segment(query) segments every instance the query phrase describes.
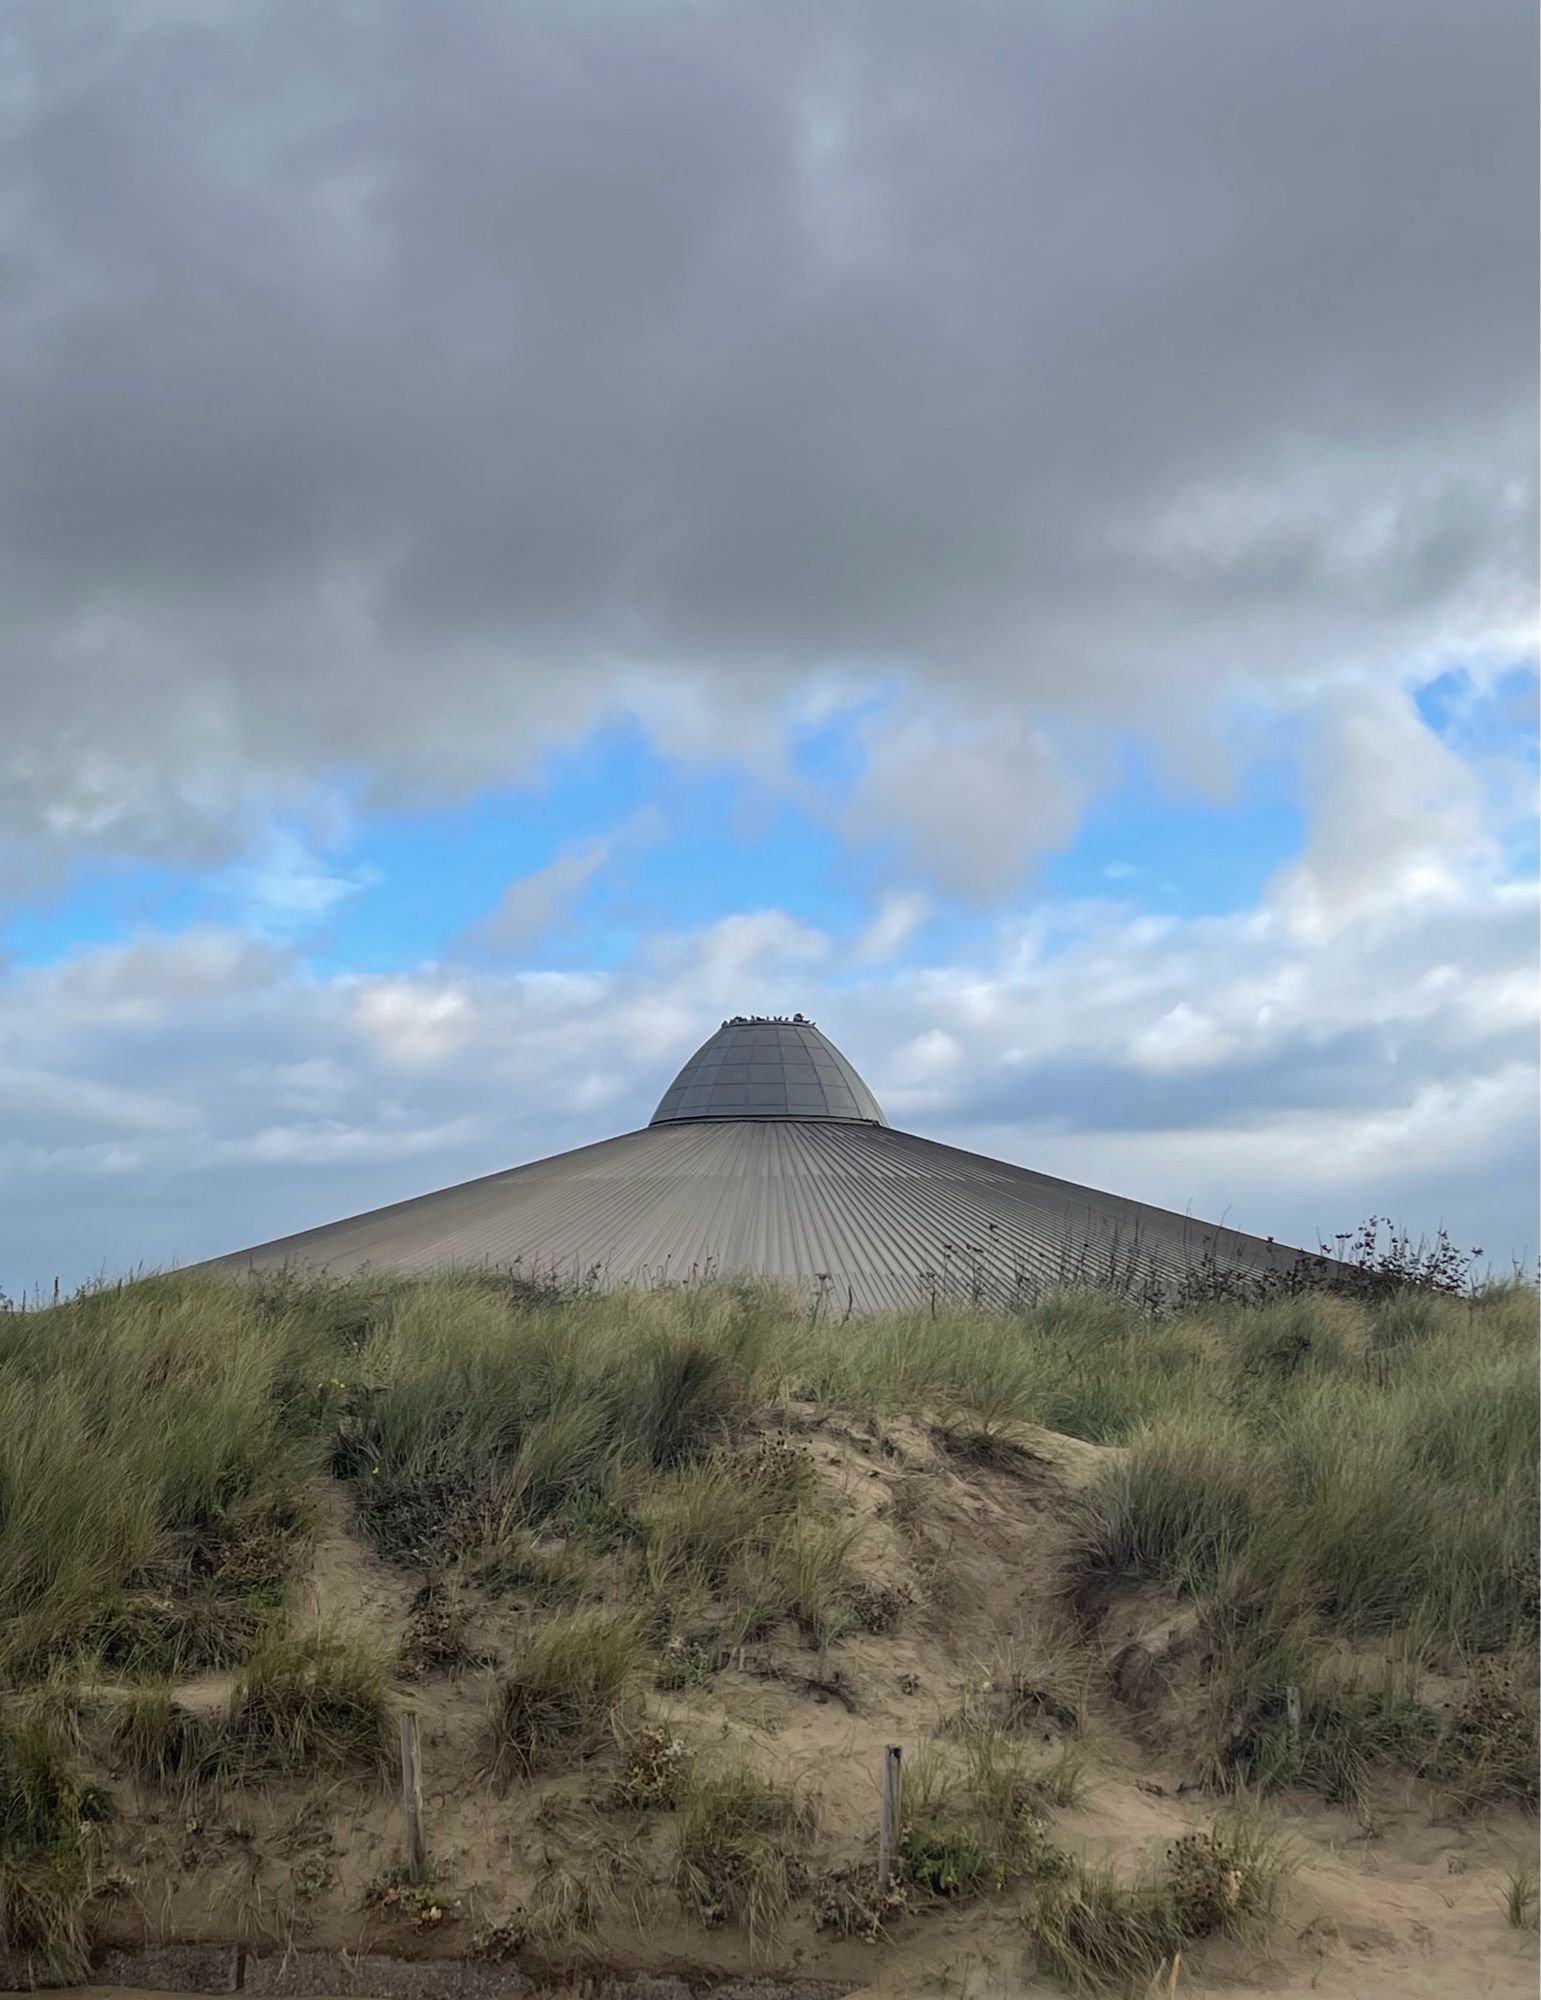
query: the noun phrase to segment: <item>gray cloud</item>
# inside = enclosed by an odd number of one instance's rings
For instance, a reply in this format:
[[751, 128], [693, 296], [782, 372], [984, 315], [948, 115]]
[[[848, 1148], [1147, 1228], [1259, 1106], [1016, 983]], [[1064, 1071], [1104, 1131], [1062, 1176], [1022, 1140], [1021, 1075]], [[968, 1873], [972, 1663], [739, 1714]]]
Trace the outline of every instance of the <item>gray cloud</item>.
[[[751, 0], [732, 7], [522, 4], [188, 7], [37, 0], [9, 10], [0, 375], [0, 824], [19, 870], [93, 849], [205, 860], [239, 848], [274, 800], [299, 811], [340, 767], [382, 790], [455, 790], [528, 771], [543, 746], [627, 705], [673, 746], [760, 756], [797, 677], [829, 669], [910, 675], [916, 694], [855, 808], [860, 832], [916, 819], [902, 731], [929, 709], [1169, 726], [1230, 679], [1278, 682], [1512, 637], [1531, 616], [1535, 21], [1505, 0], [1384, 0], [1246, 11], [1212, 0], [1141, 9]], [[985, 825], [960, 812], [934, 836], [955, 882], [1061, 837], [1090, 775], [1032, 770], [1026, 722], [1009, 742], [975, 744]]]

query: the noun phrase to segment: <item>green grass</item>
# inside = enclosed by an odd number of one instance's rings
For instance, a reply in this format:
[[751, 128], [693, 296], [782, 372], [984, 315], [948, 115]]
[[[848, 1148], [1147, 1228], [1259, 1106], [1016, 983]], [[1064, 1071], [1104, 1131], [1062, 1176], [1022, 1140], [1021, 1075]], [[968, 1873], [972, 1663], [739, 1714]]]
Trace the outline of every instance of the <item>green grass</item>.
[[112, 1740], [117, 1764], [142, 1786], [160, 1789], [201, 1783], [212, 1761], [221, 1734], [219, 1717], [194, 1712], [176, 1703], [171, 1685], [137, 1690], [125, 1702], [116, 1719]]
[[[604, 1295], [483, 1273], [428, 1279], [234, 1281], [189, 1273], [88, 1290], [61, 1305], [0, 1313], [0, 1685], [27, 1686], [56, 1671], [163, 1685], [208, 1667], [247, 1670], [243, 1731], [250, 1755], [375, 1757], [377, 1668], [283, 1660], [282, 1609], [318, 1479], [340, 1478], [378, 1549], [454, 1592], [471, 1584], [554, 1620], [510, 1669], [496, 1756], [565, 1754], [592, 1737], [646, 1651], [715, 1667], [742, 1641], [784, 1625], [822, 1646], [873, 1616], [850, 1526], [833, 1515], [796, 1440], [762, 1444], [764, 1414], [807, 1394], [858, 1416], [931, 1424], [965, 1453], [1001, 1460], [1034, 1423], [1124, 1450], [1082, 1496], [1066, 1593], [1093, 1620], [1105, 1595], [1146, 1580], [1192, 1600], [1205, 1630], [1202, 1686], [1216, 1776], [1361, 1798], [1379, 1768], [1415, 1769], [1462, 1806], [1533, 1795], [1537, 1491], [1536, 1294], [1517, 1284], [1467, 1297], [1413, 1290], [1362, 1300], [1313, 1293], [1256, 1304], [1216, 1296], [1158, 1316], [1104, 1293], [1066, 1290], [1008, 1312], [948, 1299], [842, 1321], [764, 1285], [731, 1282]], [[1508, 1695], [1429, 1719], [1416, 1695], [1355, 1682], [1331, 1663], [1352, 1648], [1467, 1678], [1502, 1672]], [[602, 1649], [619, 1677], [540, 1657], [601, 1599], [635, 1604], [638, 1626]], [[1076, 1710], [1062, 1660], [1004, 1669], [993, 1724]], [[353, 1684], [352, 1720], [317, 1695], [324, 1673]], [[573, 1720], [556, 1721], [556, 1677], [571, 1670]], [[1302, 1727], [1285, 1718], [1287, 1688], [1301, 1689]], [[161, 1753], [150, 1740], [130, 1760], [150, 1772]]]
[[582, 1611], [553, 1619], [530, 1636], [496, 1685], [488, 1723], [491, 1768], [501, 1777], [527, 1776], [534, 1770], [561, 1761], [576, 1761], [600, 1747], [611, 1735], [644, 1659], [641, 1639], [633, 1618], [602, 1611]]
[[252, 1656], [232, 1695], [224, 1720], [219, 1755], [240, 1773], [335, 1771], [354, 1766], [388, 1769], [396, 1750], [382, 1663], [361, 1645], [321, 1634], [295, 1640], [274, 1635]]
[[721, 1653], [788, 1620], [813, 1644], [827, 1640], [857, 1622], [861, 1584], [853, 1559], [856, 1531], [829, 1516], [816, 1500], [812, 1464], [804, 1453], [774, 1437], [748, 1451], [714, 1450], [709, 1456], [653, 1476], [633, 1496], [640, 1527], [644, 1584], [658, 1635], [667, 1641], [684, 1621], [714, 1628]]
[[894, 1859], [894, 1878], [914, 1905], [930, 1900], [975, 1897], [1025, 1880], [1041, 1884], [1059, 1880], [1071, 1864], [1048, 1836], [1046, 1810], [1051, 1801], [1073, 1802], [1076, 1780], [1060, 1759], [1044, 1765], [1032, 1761], [1014, 1731], [974, 1722], [962, 1729], [963, 1768], [951, 1768], [927, 1747], [909, 1760], [903, 1775], [900, 1833]]
[[[1243, 1310], [1212, 1307], [1201, 1320], [1228, 1343], [1190, 1383], [1184, 1405], [1145, 1418], [1079, 1504], [1068, 1584], [1085, 1614], [1129, 1581], [1155, 1580], [1194, 1600], [1205, 1630], [1215, 1760], [1251, 1783], [1308, 1783], [1334, 1797], [1360, 1801], [1376, 1768], [1400, 1768], [1431, 1779], [1460, 1806], [1535, 1795], [1536, 1472], [1538, 1449], [1534, 1294], [1509, 1286], [1477, 1298], [1395, 1296], [1367, 1304], [1310, 1295]], [[1343, 1645], [1371, 1648], [1390, 1658], [1472, 1680], [1476, 1709], [1438, 1716], [1410, 1690], [1360, 1684], [1330, 1664]], [[1287, 1689], [1301, 1690], [1302, 1726], [1287, 1726]]]
[[[167, 1278], [89, 1293], [50, 1309], [0, 1314], [0, 1678], [29, 1678], [60, 1652], [93, 1644], [131, 1667], [146, 1601], [204, 1602], [185, 1623], [189, 1657], [228, 1656], [250, 1643], [260, 1622], [241, 1601], [279, 1583], [303, 1515], [298, 1488], [303, 1465], [317, 1450], [299, 1401], [325, 1398], [313, 1381], [307, 1387], [298, 1327], [265, 1311], [254, 1294], [197, 1280]], [[259, 1542], [264, 1554], [254, 1568], [248, 1553]]]
[[1535, 1868], [1523, 1868], [1512, 1871], [1506, 1881], [1503, 1898], [1504, 1913], [1511, 1927], [1522, 1930], [1535, 1930], [1538, 1926], [1538, 1892], [1541, 1888]]
[[0, 1947], [41, 1960], [60, 1978], [83, 1979], [90, 1955], [86, 1913], [92, 1890], [99, 1829], [112, 1813], [110, 1798], [84, 1775], [71, 1712], [43, 1696], [0, 1715]]
[[112, 1738], [117, 1762], [142, 1786], [182, 1789], [280, 1774], [329, 1774], [351, 1769], [386, 1770], [395, 1757], [395, 1734], [382, 1663], [361, 1646], [323, 1635], [289, 1638], [273, 1632], [253, 1654], [223, 1707], [193, 1710], [178, 1701], [170, 1684], [135, 1690], [119, 1709]]

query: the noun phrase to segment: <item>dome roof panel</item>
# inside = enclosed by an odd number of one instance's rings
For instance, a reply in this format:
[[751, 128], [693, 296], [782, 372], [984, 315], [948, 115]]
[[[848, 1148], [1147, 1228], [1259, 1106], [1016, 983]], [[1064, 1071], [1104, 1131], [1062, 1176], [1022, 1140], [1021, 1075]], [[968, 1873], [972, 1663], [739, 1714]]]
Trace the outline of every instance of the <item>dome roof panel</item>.
[[873, 1094], [852, 1066], [811, 1022], [796, 1018], [740, 1018], [725, 1023], [686, 1063], [660, 1101], [651, 1124], [719, 1118], [822, 1120], [886, 1126], [887, 1121]]

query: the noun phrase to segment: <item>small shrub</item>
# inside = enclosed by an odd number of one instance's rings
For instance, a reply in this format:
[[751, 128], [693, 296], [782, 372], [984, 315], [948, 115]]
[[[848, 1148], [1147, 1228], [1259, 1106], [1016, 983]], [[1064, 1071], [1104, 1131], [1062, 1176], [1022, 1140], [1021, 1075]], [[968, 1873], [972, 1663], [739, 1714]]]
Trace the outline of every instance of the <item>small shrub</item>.
[[890, 1632], [897, 1626], [903, 1613], [913, 1604], [913, 1593], [906, 1584], [885, 1584], [873, 1581], [857, 1583], [848, 1591], [847, 1607], [850, 1624], [859, 1629], [879, 1634]]
[[895, 1878], [916, 1896], [963, 1898], [998, 1890], [1014, 1880], [1052, 1881], [1063, 1875], [1069, 1860], [1048, 1836], [1043, 1811], [1047, 1789], [1044, 1773], [1029, 1768], [1020, 1745], [1006, 1732], [976, 1723], [964, 1733], [968, 1769], [959, 1776], [947, 1776], [935, 1761], [917, 1757], [905, 1777], [903, 1814], [895, 1861]]
[[608, 1735], [642, 1656], [635, 1623], [625, 1617], [593, 1610], [554, 1619], [529, 1638], [496, 1686], [490, 1726], [492, 1767], [499, 1775], [524, 1774], [558, 1757], [575, 1758], [591, 1753]]
[[530, 1925], [518, 1914], [486, 1924], [471, 1938], [468, 1956], [477, 1961], [500, 1964], [516, 1956], [530, 1941]]
[[413, 1679], [462, 1673], [476, 1662], [467, 1638], [464, 1621], [454, 1595], [429, 1585], [419, 1592], [399, 1649], [398, 1668], [403, 1678]]
[[677, 1804], [687, 1772], [687, 1756], [681, 1739], [652, 1724], [623, 1742], [623, 1766], [613, 1794], [613, 1802], [624, 1809], [672, 1808]]
[[709, 1927], [732, 1923], [743, 1924], [752, 1940], [773, 1934], [791, 1897], [805, 1882], [804, 1855], [818, 1818], [813, 1807], [791, 1791], [744, 1768], [693, 1779], [679, 1805], [675, 1883], [682, 1905]]
[[1167, 1882], [1177, 1920], [1184, 1937], [1201, 1938], [1231, 1927], [1241, 1917], [1255, 1912], [1261, 1883], [1238, 1847], [1211, 1830], [1183, 1836], [1167, 1851]]
[[810, 1910], [816, 1929], [842, 1937], [856, 1937], [873, 1944], [886, 1934], [887, 1927], [909, 1907], [910, 1893], [906, 1885], [892, 1876], [886, 1885], [879, 1882], [876, 1868], [870, 1864], [833, 1870], [815, 1887]]
[[726, 1656], [720, 1649], [710, 1647], [676, 1633], [666, 1643], [660, 1656], [655, 1676], [655, 1685], [661, 1691], [676, 1692], [705, 1687], [726, 1663]]
[[390, 1915], [401, 1917], [418, 1930], [431, 1930], [459, 1916], [460, 1905], [431, 1879], [424, 1884], [412, 1884], [404, 1867], [395, 1866], [369, 1884], [364, 1893], [365, 1907]]
[[998, 1885], [998, 1872], [982, 1840], [962, 1817], [938, 1810], [921, 1815], [905, 1824], [895, 1851], [895, 1878], [905, 1886], [930, 1896], [944, 1898], [973, 1896]]
[[1477, 1661], [1447, 1730], [1431, 1758], [1430, 1774], [1451, 1792], [1458, 1807], [1467, 1809], [1505, 1799], [1534, 1807], [1538, 1789], [1538, 1740], [1536, 1695], [1533, 1685], [1523, 1684], [1512, 1663], [1488, 1657]]

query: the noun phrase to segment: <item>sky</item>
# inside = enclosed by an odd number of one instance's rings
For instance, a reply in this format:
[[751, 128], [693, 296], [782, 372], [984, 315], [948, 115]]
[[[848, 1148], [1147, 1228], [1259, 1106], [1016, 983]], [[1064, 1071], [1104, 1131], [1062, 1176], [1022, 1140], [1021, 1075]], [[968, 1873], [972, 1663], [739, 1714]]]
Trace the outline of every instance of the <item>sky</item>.
[[1311, 1246], [1378, 1213], [1506, 1264], [1537, 1255], [1536, 18], [1513, 0], [1312, 0], [1248, 9], [1223, 0], [493, 0], [12, 0], [0, 34], [0, 1292], [194, 1260], [638, 1126], [687, 1055], [733, 1012], [804, 1011], [848, 1054], [899, 1126], [1119, 1193]]

